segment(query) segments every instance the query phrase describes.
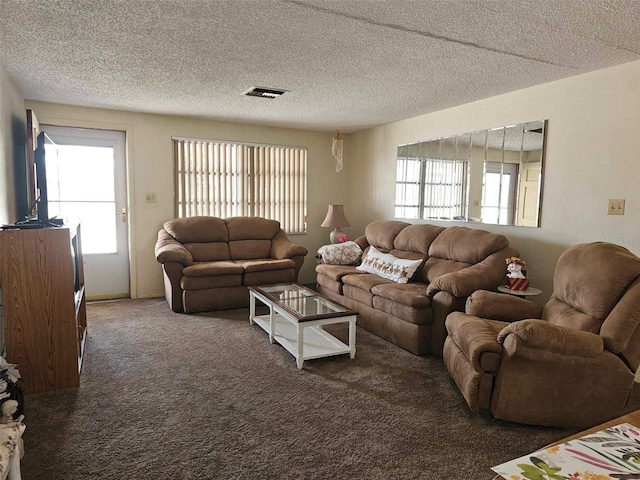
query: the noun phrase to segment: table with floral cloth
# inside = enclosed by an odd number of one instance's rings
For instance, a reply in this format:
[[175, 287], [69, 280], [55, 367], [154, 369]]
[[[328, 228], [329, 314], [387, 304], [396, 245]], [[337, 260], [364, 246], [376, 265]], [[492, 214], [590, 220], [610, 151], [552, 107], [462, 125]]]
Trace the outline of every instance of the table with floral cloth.
[[5, 424], [0, 424], [0, 478], [11, 480], [20, 480], [20, 460], [22, 440], [22, 435], [26, 427], [22, 422], [13, 422]]

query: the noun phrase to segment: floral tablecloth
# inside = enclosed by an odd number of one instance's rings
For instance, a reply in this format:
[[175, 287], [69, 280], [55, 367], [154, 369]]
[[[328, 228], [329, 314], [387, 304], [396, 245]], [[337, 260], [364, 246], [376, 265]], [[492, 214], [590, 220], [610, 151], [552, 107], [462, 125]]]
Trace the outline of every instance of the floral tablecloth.
[[0, 478], [6, 478], [11, 457], [16, 450], [16, 446], [21, 440], [22, 435], [26, 427], [22, 422], [13, 422], [6, 424], [0, 424]]

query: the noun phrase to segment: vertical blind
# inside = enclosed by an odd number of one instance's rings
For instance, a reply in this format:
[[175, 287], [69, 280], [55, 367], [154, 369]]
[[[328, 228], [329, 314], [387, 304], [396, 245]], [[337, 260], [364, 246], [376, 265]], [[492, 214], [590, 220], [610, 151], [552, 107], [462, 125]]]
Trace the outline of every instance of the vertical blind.
[[307, 202], [306, 176], [307, 152], [305, 148], [298, 147], [263, 145], [188, 139], [173, 139], [176, 174], [176, 213], [178, 217], [207, 215], [225, 218], [236, 216], [257, 216], [277, 220], [287, 233], [305, 233]]

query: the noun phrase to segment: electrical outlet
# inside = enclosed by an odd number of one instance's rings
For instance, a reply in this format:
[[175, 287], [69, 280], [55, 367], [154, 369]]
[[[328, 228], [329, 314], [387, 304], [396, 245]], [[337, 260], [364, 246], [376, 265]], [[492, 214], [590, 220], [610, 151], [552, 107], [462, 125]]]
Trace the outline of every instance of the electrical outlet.
[[157, 201], [157, 194], [154, 192], [150, 193], [146, 193], [145, 195], [145, 199], [146, 203], [156, 203]]
[[608, 210], [608, 215], [624, 215], [625, 207], [625, 199], [609, 199]]

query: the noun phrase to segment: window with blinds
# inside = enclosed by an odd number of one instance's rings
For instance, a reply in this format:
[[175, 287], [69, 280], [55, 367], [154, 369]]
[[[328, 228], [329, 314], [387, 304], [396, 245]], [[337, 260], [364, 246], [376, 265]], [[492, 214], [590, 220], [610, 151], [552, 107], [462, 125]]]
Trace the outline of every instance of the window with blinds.
[[397, 162], [395, 212], [395, 218], [420, 219], [444, 219], [448, 220], [457, 219], [465, 215], [465, 186], [468, 162], [464, 160], [439, 158], [433, 158], [424, 143], [399, 146]]
[[174, 158], [176, 173], [176, 217], [207, 215], [224, 218], [236, 216], [256, 216], [277, 220], [288, 234], [306, 233], [307, 190], [306, 186], [307, 164], [307, 149], [300, 147], [265, 145], [208, 140], [173, 138]]

